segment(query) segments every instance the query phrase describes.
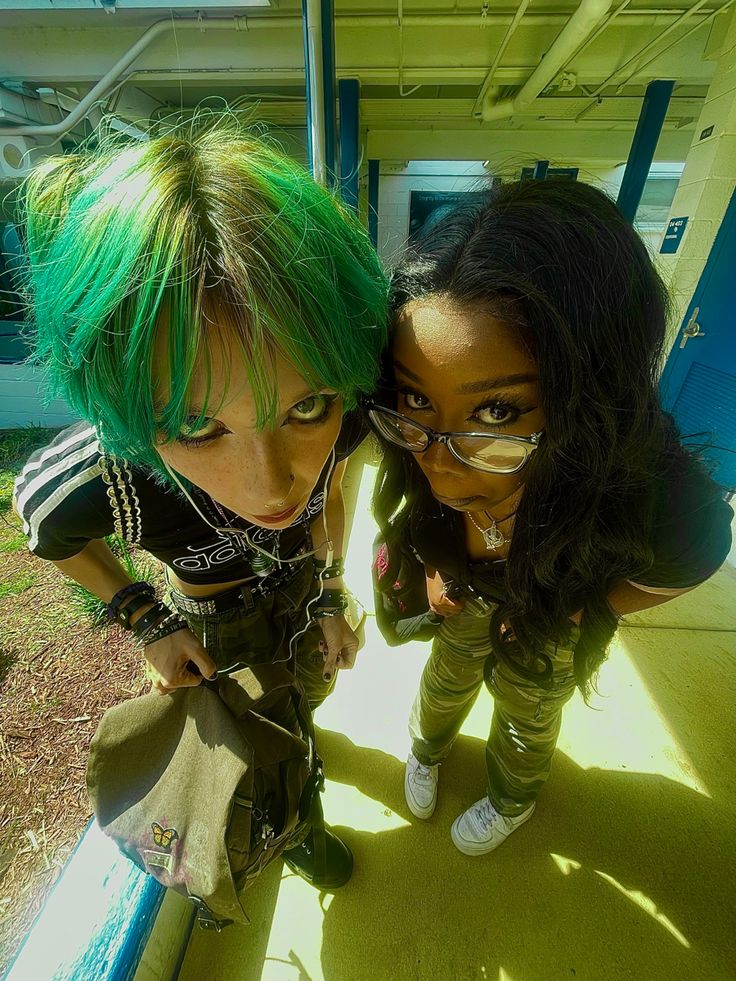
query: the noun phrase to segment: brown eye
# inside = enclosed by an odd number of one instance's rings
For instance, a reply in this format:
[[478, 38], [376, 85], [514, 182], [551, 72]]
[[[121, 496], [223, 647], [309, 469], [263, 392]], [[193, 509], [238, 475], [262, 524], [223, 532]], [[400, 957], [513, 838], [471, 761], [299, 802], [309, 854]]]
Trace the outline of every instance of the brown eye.
[[430, 401], [422, 394], [408, 390], [403, 392], [403, 400], [404, 408], [415, 411], [425, 409], [430, 407]]
[[518, 407], [505, 403], [495, 403], [476, 410], [475, 417], [482, 423], [486, 425], [502, 425], [510, 423], [516, 420], [520, 413]]

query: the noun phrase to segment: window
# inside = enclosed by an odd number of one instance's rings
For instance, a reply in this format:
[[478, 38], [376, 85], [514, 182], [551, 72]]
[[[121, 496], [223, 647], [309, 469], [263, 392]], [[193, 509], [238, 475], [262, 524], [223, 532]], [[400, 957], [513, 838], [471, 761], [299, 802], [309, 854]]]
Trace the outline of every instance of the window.
[[679, 176], [650, 174], [646, 181], [635, 219], [635, 223], [638, 229], [648, 231], [662, 231], [667, 223], [671, 208], [679, 182]]

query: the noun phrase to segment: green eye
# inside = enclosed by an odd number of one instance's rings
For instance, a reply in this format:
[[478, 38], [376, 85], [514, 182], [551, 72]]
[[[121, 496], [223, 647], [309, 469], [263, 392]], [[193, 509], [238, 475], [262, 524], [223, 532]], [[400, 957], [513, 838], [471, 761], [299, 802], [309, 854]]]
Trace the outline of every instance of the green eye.
[[323, 420], [329, 413], [331, 407], [337, 397], [336, 395], [317, 394], [304, 399], [292, 407], [289, 413], [289, 418], [299, 423], [314, 423]]
[[217, 420], [211, 419], [204, 419], [200, 426], [195, 426], [198, 420], [194, 417], [183, 424], [177, 437], [179, 441], [186, 444], [203, 440], [208, 440], [221, 431], [221, 427]]

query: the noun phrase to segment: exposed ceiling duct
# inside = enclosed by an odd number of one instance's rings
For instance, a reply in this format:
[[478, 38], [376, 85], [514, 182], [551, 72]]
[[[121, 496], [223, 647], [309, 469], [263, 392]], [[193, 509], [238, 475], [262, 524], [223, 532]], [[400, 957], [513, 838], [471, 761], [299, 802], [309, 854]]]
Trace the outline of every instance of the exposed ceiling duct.
[[528, 80], [512, 98], [497, 99], [497, 90], [489, 89], [482, 103], [481, 112], [483, 121], [489, 121], [507, 118], [515, 114], [525, 112], [568, 62], [571, 57], [589, 37], [607, 14], [612, 4], [612, 0], [581, 0], [580, 4]]
[[79, 103], [75, 109], [61, 121], [54, 124], [18, 126], [3, 128], [2, 135], [42, 136], [56, 138], [65, 134], [84, 118], [91, 108], [109, 93], [124, 76], [125, 72], [148, 46], [161, 35], [174, 29], [193, 28], [201, 31], [210, 30], [239, 30], [241, 26], [237, 17], [208, 20], [198, 19], [165, 19], [153, 23]]

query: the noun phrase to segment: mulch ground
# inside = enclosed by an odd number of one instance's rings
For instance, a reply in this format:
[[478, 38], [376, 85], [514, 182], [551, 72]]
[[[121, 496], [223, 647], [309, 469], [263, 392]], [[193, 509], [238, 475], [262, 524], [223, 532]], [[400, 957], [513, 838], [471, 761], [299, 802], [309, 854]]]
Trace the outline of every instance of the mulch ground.
[[0, 507], [0, 592], [10, 593], [0, 596], [0, 911], [0, 972], [2, 976], [91, 815], [84, 782], [88, 746], [102, 715], [109, 706], [145, 691], [141, 654], [117, 627], [94, 629], [73, 606], [70, 588], [56, 567], [33, 556], [26, 550], [18, 518], [6, 505]]

